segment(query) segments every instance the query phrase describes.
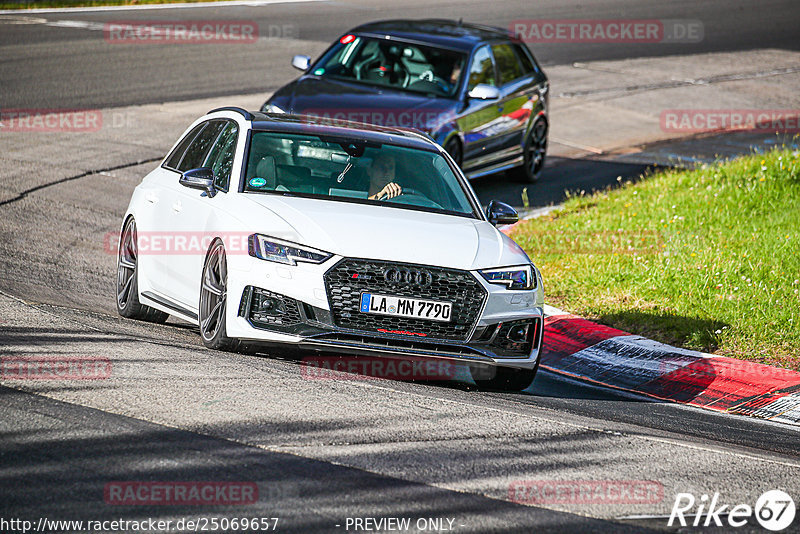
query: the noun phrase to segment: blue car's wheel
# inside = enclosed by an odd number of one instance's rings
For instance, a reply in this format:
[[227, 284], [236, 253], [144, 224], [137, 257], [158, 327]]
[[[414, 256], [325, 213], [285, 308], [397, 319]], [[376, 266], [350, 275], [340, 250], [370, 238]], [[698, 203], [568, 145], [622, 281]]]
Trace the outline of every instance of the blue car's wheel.
[[535, 183], [540, 179], [545, 163], [547, 144], [548, 125], [546, 119], [542, 118], [537, 119], [531, 128], [524, 145], [523, 159], [523, 163], [522, 167], [515, 169], [517, 176], [523, 181], [527, 183]]
[[454, 136], [446, 142], [444, 146], [445, 150], [449, 154], [459, 167], [461, 166], [462, 162], [462, 151], [461, 144], [457, 137]]

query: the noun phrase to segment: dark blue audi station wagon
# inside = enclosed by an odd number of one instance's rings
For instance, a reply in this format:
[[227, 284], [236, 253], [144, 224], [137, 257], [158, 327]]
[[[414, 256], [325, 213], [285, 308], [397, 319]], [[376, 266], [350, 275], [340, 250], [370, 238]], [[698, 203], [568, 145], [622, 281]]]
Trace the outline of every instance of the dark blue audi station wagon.
[[448, 20], [381, 20], [360, 26], [344, 34], [315, 61], [304, 55], [295, 55], [291, 64], [304, 72], [302, 76], [275, 92], [261, 109], [267, 112], [314, 116], [375, 124], [382, 126], [414, 128], [424, 132], [446, 149], [469, 179], [509, 170], [522, 181], [535, 182], [540, 178], [546, 155], [548, 131], [547, 96], [549, 83], [543, 71], [526, 45], [503, 29]]

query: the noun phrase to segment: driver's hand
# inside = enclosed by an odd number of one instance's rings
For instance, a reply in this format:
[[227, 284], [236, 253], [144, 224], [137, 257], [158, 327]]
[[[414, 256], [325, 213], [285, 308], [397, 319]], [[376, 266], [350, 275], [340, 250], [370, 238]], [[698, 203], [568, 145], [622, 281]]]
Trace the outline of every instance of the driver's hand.
[[397, 183], [391, 182], [378, 192], [374, 195], [369, 197], [370, 200], [387, 200], [395, 197], [402, 194], [402, 189]]

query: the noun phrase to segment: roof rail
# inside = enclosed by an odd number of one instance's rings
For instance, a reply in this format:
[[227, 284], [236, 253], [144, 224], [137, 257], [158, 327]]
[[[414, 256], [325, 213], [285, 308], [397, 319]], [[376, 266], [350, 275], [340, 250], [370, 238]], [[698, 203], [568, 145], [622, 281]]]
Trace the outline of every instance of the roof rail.
[[253, 114], [239, 107], [230, 106], [228, 107], [222, 107], [214, 109], [208, 112], [208, 114], [216, 112], [226, 111], [230, 111], [238, 113], [244, 116], [245, 120], [251, 121], [255, 118]]
[[507, 29], [495, 26], [480, 23], [476, 23], [468, 21], [464, 22], [463, 17], [457, 20], [441, 18], [433, 18], [416, 20], [412, 20], [412, 22], [428, 22], [447, 23], [451, 23], [463, 28], [469, 28], [478, 29], [494, 33], [506, 35], [510, 33]]
[[412, 135], [416, 137], [420, 138], [426, 141], [436, 141], [432, 137], [424, 132], [413, 127], [395, 127], [392, 129], [398, 130], [406, 134]]
[[469, 27], [482, 30], [504, 35], [510, 35], [511, 33], [509, 30], [502, 28], [485, 24], [468, 22], [464, 23], [463, 21], [458, 24], [463, 27]]

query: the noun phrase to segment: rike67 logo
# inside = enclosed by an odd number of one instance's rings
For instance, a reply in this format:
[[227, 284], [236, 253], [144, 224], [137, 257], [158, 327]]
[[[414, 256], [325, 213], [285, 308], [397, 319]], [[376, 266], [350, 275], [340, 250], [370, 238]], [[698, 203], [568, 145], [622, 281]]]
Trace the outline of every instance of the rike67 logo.
[[771, 490], [762, 494], [757, 500], [753, 508], [748, 504], [738, 504], [734, 506], [720, 503], [720, 494], [716, 492], [709, 502], [709, 496], [704, 494], [698, 500], [691, 493], [677, 493], [675, 501], [667, 525], [672, 527], [675, 522], [684, 527], [688, 525], [695, 526], [740, 527], [749, 523], [752, 516], [765, 529], [776, 532], [782, 531], [787, 528], [793, 523], [796, 512], [795, 504], [791, 496], [780, 490]]

